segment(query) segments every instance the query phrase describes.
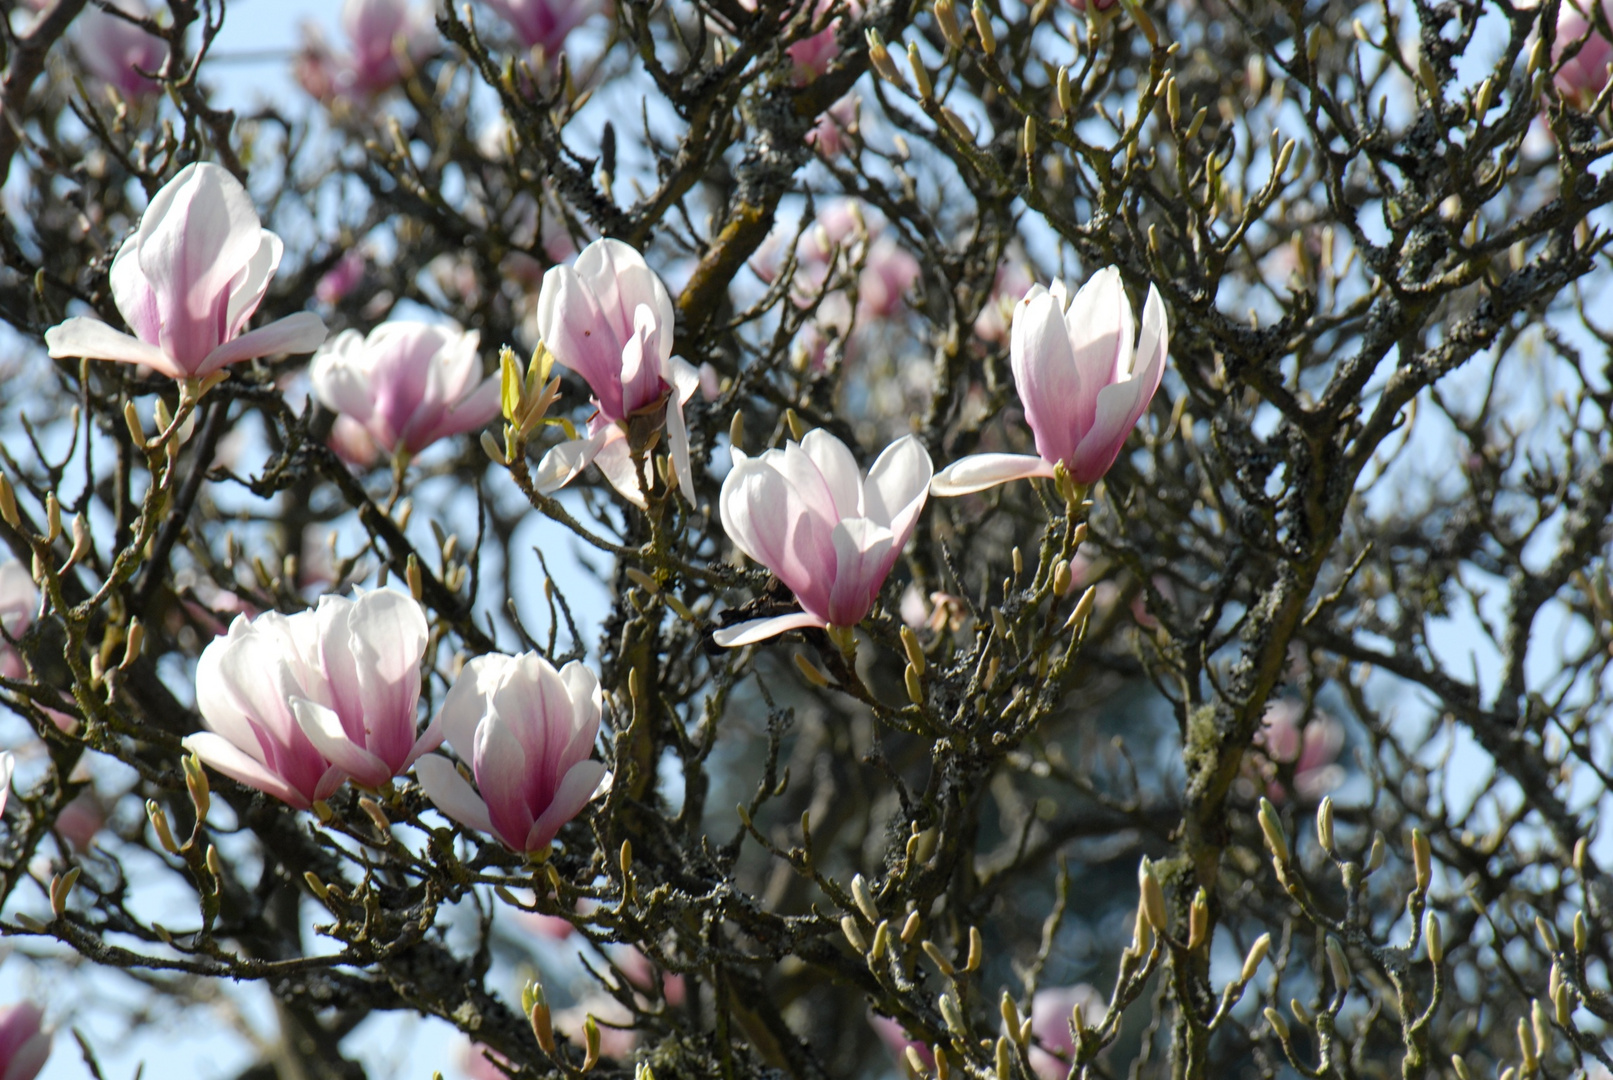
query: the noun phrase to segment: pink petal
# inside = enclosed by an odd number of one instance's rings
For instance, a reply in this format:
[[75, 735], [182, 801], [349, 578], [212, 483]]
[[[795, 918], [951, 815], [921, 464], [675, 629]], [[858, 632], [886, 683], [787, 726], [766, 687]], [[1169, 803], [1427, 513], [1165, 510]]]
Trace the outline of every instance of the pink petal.
[[1063, 315], [1055, 295], [1035, 286], [1015, 308], [1011, 329], [1010, 358], [1016, 386], [1039, 453], [1049, 461], [1065, 460], [1075, 448], [1072, 416], [1079, 411], [1083, 385], [1075, 362]]
[[183, 741], [184, 746], [198, 755], [207, 765], [247, 786], [263, 791], [298, 809], [310, 809], [311, 800], [256, 759], [251, 757], [221, 737], [209, 731], [188, 736]]
[[218, 347], [209, 353], [193, 374], [199, 378], [235, 362], [281, 354], [312, 353], [324, 340], [328, 330], [318, 315], [310, 312], [299, 312], [244, 334]]
[[829, 623], [838, 626], [854, 626], [867, 616], [889, 571], [900, 553], [889, 530], [864, 518], [850, 518], [840, 523], [832, 533], [837, 562], [829, 607]]
[[586, 760], [575, 765], [565, 774], [550, 804], [532, 825], [526, 838], [525, 851], [537, 851], [551, 843], [561, 827], [577, 815], [587, 804], [598, 789], [607, 771], [604, 763], [596, 760]]
[[393, 772], [385, 761], [351, 741], [336, 713], [329, 708], [301, 698], [293, 698], [289, 703], [299, 727], [318, 751], [334, 765], [346, 772], [360, 785], [370, 788], [378, 788], [392, 778]]

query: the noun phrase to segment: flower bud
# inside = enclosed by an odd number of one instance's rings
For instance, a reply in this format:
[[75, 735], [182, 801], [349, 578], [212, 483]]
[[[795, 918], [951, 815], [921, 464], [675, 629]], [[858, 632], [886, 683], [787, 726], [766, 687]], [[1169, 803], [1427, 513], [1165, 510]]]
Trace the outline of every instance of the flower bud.
[[1555, 927], [1540, 916], [1536, 916], [1535, 923], [1538, 938], [1544, 951], [1554, 954], [1560, 950], [1560, 941]]
[[1577, 911], [1574, 917], [1573, 926], [1573, 939], [1575, 952], [1580, 955], [1584, 954], [1588, 945], [1588, 924], [1583, 911]]
[[1529, 1020], [1519, 1017], [1516, 1026], [1516, 1034], [1523, 1065], [1523, 1073], [1527, 1076], [1538, 1072], [1538, 1049], [1534, 1031]]
[[1013, 1075], [1011, 1045], [1006, 1037], [999, 1037], [995, 1046], [995, 1075], [998, 1080], [1012, 1080]]
[[916, 43], [909, 43], [908, 50], [908, 62], [916, 83], [919, 98], [924, 101], [930, 101], [934, 95], [932, 81], [920, 55]]
[[933, 7], [933, 16], [944, 40], [953, 48], [961, 49], [966, 43], [953, 0], [935, 0]]
[[974, 0], [971, 13], [974, 24], [981, 41], [982, 50], [987, 56], [991, 56], [995, 53], [997, 44], [995, 34], [991, 26], [990, 14], [982, 0]]
[[1269, 799], [1261, 797], [1258, 815], [1259, 822], [1267, 843], [1277, 863], [1286, 864], [1290, 858], [1290, 851], [1283, 828], [1277, 814], [1276, 809]]
[[868, 944], [860, 929], [858, 922], [854, 916], [845, 915], [840, 922], [843, 934], [853, 949], [860, 953], [866, 953], [868, 949]]
[[154, 800], [148, 799], [146, 803], [147, 814], [162, 848], [170, 854], [178, 854], [180, 848], [173, 835], [169, 821], [163, 808]]
[[916, 706], [924, 706], [925, 700], [922, 683], [918, 672], [911, 664], [904, 669], [904, 680], [906, 691], [910, 701]]
[[968, 1039], [969, 1033], [964, 1018], [956, 999], [950, 993], [944, 992], [938, 998], [939, 1009], [948, 1028], [957, 1039]]
[[1286, 1021], [1277, 1010], [1271, 1007], [1266, 1007], [1263, 1011], [1263, 1015], [1279, 1040], [1286, 1043], [1290, 1037], [1290, 1030]]
[[1148, 922], [1155, 932], [1162, 934], [1168, 930], [1168, 918], [1165, 907], [1165, 899], [1162, 888], [1149, 860], [1145, 856], [1139, 866], [1138, 875], [1142, 909]]
[[200, 757], [194, 752], [190, 752], [182, 760], [182, 764], [188, 791], [194, 807], [198, 824], [205, 822], [210, 808], [210, 787]]
[[1017, 1035], [1021, 1025], [1021, 1018], [1015, 1002], [1010, 994], [1005, 989], [1001, 997], [999, 1007], [1004, 1024], [1008, 1031]]
[[1444, 952], [1442, 925], [1434, 911], [1430, 910], [1425, 914], [1425, 926], [1424, 931], [1428, 956], [1431, 963], [1436, 966], [1443, 962]]
[[859, 909], [872, 925], [877, 923], [881, 917], [871, 891], [866, 881], [860, 873], [852, 878], [851, 887], [854, 901]]
[[1064, 630], [1070, 630], [1080, 626], [1090, 614], [1095, 604], [1097, 589], [1096, 584], [1087, 588], [1078, 601], [1064, 625]]
[[1351, 973], [1347, 957], [1341, 944], [1336, 937], [1328, 936], [1326, 943], [1326, 952], [1332, 976], [1338, 992], [1347, 992], [1351, 982]]
[[1431, 851], [1429, 841], [1420, 829], [1413, 828], [1411, 836], [1411, 845], [1415, 872], [1416, 888], [1419, 893], [1426, 893], [1431, 882]]
[[1453, 1054], [1451, 1058], [1451, 1063], [1458, 1080], [1471, 1080], [1471, 1074], [1464, 1060], [1459, 1055]]
[[901, 628], [900, 637], [909, 663], [921, 676], [926, 668], [926, 658], [916, 634], [911, 628], [905, 625]]
[[971, 926], [969, 932], [969, 948], [965, 964], [964, 971], [971, 972], [978, 970], [983, 962], [983, 939], [978, 927]]
[[874, 939], [868, 952], [871, 961], [881, 960], [888, 948], [890, 935], [888, 920], [881, 920], [875, 929]]
[[951, 962], [944, 956], [938, 946], [933, 942], [927, 939], [921, 942], [921, 948], [942, 975], [948, 978], [954, 974], [955, 969]]
[[1333, 802], [1330, 796], [1325, 796], [1321, 801], [1317, 814], [1317, 833], [1319, 842], [1323, 850], [1331, 854], [1334, 849], [1334, 825]]
[[1203, 888], [1199, 888], [1190, 907], [1190, 928], [1188, 946], [1189, 950], [1197, 950], [1203, 947], [1209, 937], [1209, 913], [1207, 896]]
[[1386, 860], [1386, 844], [1382, 832], [1375, 832], [1366, 861], [1366, 870], [1369, 874], [1381, 868]]
[[54, 916], [59, 919], [65, 915], [70, 894], [80, 875], [82, 868], [74, 866], [62, 874], [53, 876], [49, 888], [50, 903]]
[[911, 911], [905, 921], [899, 936], [901, 941], [905, 944], [911, 944], [921, 927], [921, 919], [918, 910]]
[[1260, 965], [1267, 955], [1271, 944], [1271, 937], [1269, 933], [1264, 933], [1255, 940], [1244, 960], [1240, 976], [1240, 982], [1248, 982], [1256, 973]]
[[830, 678], [823, 672], [809, 659], [805, 655], [798, 653], [793, 656], [794, 662], [798, 669], [809, 684], [819, 688], [827, 688], [830, 684]]
[[598, 1024], [592, 1014], [586, 1014], [584, 1022], [584, 1035], [585, 1057], [580, 1070], [585, 1073], [591, 1070], [598, 1063], [600, 1055], [600, 1033]]

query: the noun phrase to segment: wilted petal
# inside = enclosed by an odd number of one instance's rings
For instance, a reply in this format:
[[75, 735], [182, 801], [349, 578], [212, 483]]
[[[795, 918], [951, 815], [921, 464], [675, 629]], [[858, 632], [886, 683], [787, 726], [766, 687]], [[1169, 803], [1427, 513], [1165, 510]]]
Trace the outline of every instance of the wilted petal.
[[1053, 477], [1054, 466], [1037, 456], [990, 453], [969, 456], [953, 463], [936, 475], [930, 485], [931, 494], [940, 497], [962, 496], [984, 490], [1012, 480], [1035, 477]]
[[623, 438], [621, 431], [613, 426], [601, 430], [590, 436], [560, 443], [547, 452], [541, 460], [533, 478], [534, 488], [541, 494], [551, 494], [566, 485], [596, 458], [607, 441], [613, 438]]

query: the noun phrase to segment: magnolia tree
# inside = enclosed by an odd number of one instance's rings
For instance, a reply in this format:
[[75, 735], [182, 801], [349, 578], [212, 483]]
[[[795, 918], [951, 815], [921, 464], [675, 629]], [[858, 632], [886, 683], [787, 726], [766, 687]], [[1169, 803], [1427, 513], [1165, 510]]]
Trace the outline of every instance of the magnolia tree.
[[107, 1031], [200, 1011], [233, 1017], [242, 1079], [422, 1075], [365, 1049], [371, 1017], [422, 1016], [472, 1077], [823, 1078], [1605, 1077], [1613, 1028], [1613, 852], [1596, 827], [1609, 803], [1613, 384], [1609, 369], [1610, 12], [1572, 0], [1183, 0], [933, 0], [491, 0], [430, 10], [397, 0], [350, 0], [285, 63], [302, 96], [234, 111], [218, 104], [224, 0], [41, 0], [3, 6], [0, 467], [0, 1078], [127, 1074]]

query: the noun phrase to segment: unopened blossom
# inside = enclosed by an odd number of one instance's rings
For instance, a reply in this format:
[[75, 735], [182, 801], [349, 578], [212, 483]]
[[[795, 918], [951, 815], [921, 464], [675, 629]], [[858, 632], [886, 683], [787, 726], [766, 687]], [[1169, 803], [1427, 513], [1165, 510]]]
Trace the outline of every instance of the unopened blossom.
[[395, 86], [435, 52], [439, 44], [430, 9], [407, 0], [345, 0], [340, 21], [348, 44], [345, 52], [332, 49], [317, 24], [304, 24], [304, 43], [294, 63], [294, 74], [307, 91], [323, 101], [338, 96], [370, 97]]
[[0, 1080], [34, 1080], [51, 1054], [51, 1036], [43, 1030], [43, 1012], [34, 1005], [23, 1003], [0, 1007]]
[[674, 309], [669, 292], [638, 251], [615, 239], [601, 239], [588, 244], [573, 266], [555, 266], [545, 273], [538, 301], [537, 328], [543, 343], [556, 361], [576, 372], [592, 388], [597, 409], [587, 437], [565, 442], [550, 451], [540, 463], [534, 484], [545, 494], [561, 488], [591, 462], [598, 464], [617, 491], [641, 506], [650, 478], [635, 476], [628, 433], [630, 423], [647, 421], [657, 427], [663, 411], [668, 451], [677, 483], [691, 504], [695, 500], [683, 406], [701, 385], [697, 369], [672, 353]]
[[802, 439], [752, 457], [733, 447], [734, 466], [723, 482], [720, 501], [721, 521], [727, 534], [740, 550], [769, 569], [798, 598], [802, 612], [746, 622], [718, 631], [714, 640], [729, 648], [749, 644], [798, 627], [853, 627], [869, 613], [885, 580], [913, 532], [927, 497], [932, 471], [929, 455], [911, 434], [888, 446], [864, 477], [849, 449], [831, 434], [816, 428]]
[[485, 0], [487, 6], [504, 19], [526, 48], [540, 50], [545, 58], [552, 61], [560, 55], [567, 37], [590, 17], [607, 9], [605, 0]]
[[[1594, 0], [1563, 0], [1559, 12], [1551, 55], [1554, 67], [1561, 60], [1554, 83], [1566, 98], [1581, 106], [1590, 104], [1608, 83], [1608, 63], [1613, 60], [1613, 44], [1596, 29], [1592, 19]], [[1613, 3], [1601, 0], [1604, 14], [1613, 19]], [[1565, 61], [1561, 61], [1565, 52], [1578, 44], [1578, 51]]]
[[399, 320], [383, 323], [366, 336], [355, 330], [342, 331], [318, 350], [309, 369], [315, 396], [327, 407], [360, 423], [378, 446], [390, 453], [414, 455], [437, 440], [482, 427], [500, 413], [499, 382], [496, 377], [482, 378], [478, 333], [452, 326]]
[[278, 354], [313, 351], [324, 340], [326, 329], [317, 315], [301, 311], [249, 332], [241, 333], [261, 302], [280, 261], [284, 246], [278, 236], [263, 228], [246, 190], [228, 171], [208, 162], [186, 166], [152, 198], [136, 233], [123, 243], [110, 269], [112, 297], [133, 335], [90, 317], [74, 317], [45, 332], [51, 358], [90, 358], [142, 364], [178, 380], [199, 379], [238, 361]]
[[535, 651], [516, 656], [483, 655], [468, 662], [446, 696], [437, 721], [449, 745], [472, 769], [474, 788], [444, 756], [421, 757], [415, 772], [426, 795], [441, 812], [468, 828], [492, 834], [515, 852], [545, 852], [563, 825], [575, 817], [602, 787], [607, 767], [591, 756], [601, 719], [602, 699], [597, 677], [580, 662], [571, 662], [558, 672]]
[[[167, 42], [149, 33], [136, 24], [90, 4], [73, 23], [73, 47], [84, 68], [97, 80], [116, 89], [124, 98], [133, 99], [151, 96], [160, 90], [160, 84], [151, 77], [162, 70], [168, 54]], [[136, 18], [149, 18], [152, 13], [145, 0], [113, 0], [112, 6]]]
[[[0, 625], [11, 639], [19, 639], [31, 623], [38, 606], [39, 596], [28, 570], [19, 560], [0, 561]], [[26, 671], [25, 662], [10, 644], [0, 637], [0, 678], [21, 679]]]
[[1071, 298], [1060, 281], [1048, 289], [1034, 285], [1015, 307], [1010, 340], [1011, 366], [1027, 422], [1033, 433], [1038, 456], [995, 453], [966, 456], [938, 473], [931, 489], [937, 496], [964, 496], [1017, 478], [1052, 477], [1060, 464], [1076, 484], [1089, 485], [1101, 477], [1117, 458], [1128, 435], [1147, 408], [1160, 383], [1169, 346], [1164, 305], [1152, 285], [1144, 307], [1140, 337], [1116, 267], [1099, 271]]
[[316, 608], [289, 616], [274, 612], [235, 618], [227, 635], [209, 642], [197, 664], [197, 705], [208, 731], [187, 737], [183, 744], [220, 772], [302, 809], [330, 796], [348, 777], [368, 788], [379, 788], [441, 742], [440, 729], [434, 724], [416, 738], [416, 715], [428, 626], [419, 602], [394, 591], [376, 590], [352, 599], [326, 595]]
[[1070, 1024], [1075, 1011], [1080, 1010], [1083, 1024], [1090, 1028], [1101, 1019], [1106, 1009], [1102, 995], [1090, 985], [1079, 984], [1066, 987], [1052, 987], [1039, 990], [1032, 1002], [1031, 1015], [1032, 1034], [1035, 1041], [1028, 1054], [1032, 1069], [1041, 1080], [1064, 1080], [1068, 1076], [1075, 1049]]
[[2, 814], [9, 797], [12, 777], [14, 772], [15, 762], [14, 754], [9, 751], [0, 751], [0, 812]]

